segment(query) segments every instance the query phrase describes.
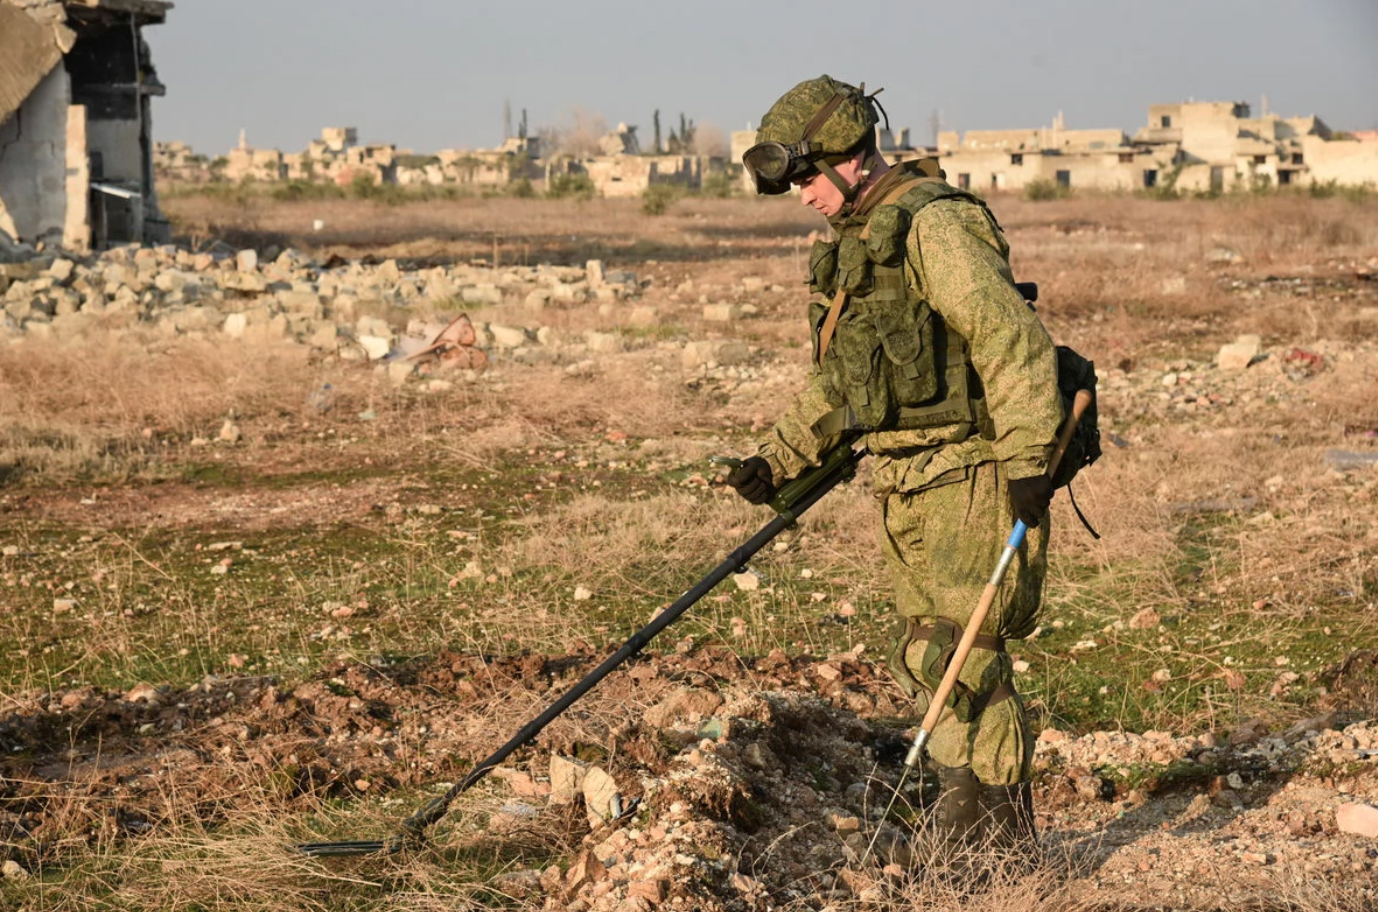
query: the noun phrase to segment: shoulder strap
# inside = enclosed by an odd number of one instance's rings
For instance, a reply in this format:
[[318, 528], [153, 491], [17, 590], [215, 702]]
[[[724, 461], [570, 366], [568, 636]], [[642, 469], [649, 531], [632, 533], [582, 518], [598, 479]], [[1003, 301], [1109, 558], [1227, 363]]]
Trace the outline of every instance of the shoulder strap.
[[[844, 289], [838, 289], [819, 332], [818, 361], [821, 364], [829, 346], [842, 310], [846, 302], [847, 294]], [[938, 178], [926, 176], [900, 182], [881, 197], [874, 207], [896, 203], [907, 196], [911, 190], [918, 190], [921, 184], [941, 184], [946, 187], [945, 182]], [[871, 224], [869, 219], [859, 235], [863, 241], [869, 237]], [[934, 192], [920, 206], [946, 195], [939, 192]]]

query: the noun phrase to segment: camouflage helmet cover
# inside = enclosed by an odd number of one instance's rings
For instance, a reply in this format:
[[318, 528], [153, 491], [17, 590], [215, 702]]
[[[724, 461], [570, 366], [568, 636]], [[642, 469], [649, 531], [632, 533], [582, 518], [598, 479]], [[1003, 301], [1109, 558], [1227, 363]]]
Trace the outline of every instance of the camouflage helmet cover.
[[762, 118], [757, 137], [757, 143], [776, 142], [788, 145], [798, 142], [819, 111], [838, 94], [845, 96], [838, 105], [814, 131], [810, 139], [821, 146], [823, 155], [836, 155], [851, 152], [858, 143], [872, 132], [878, 122], [873, 100], [862, 89], [824, 75], [800, 83], [782, 95]]

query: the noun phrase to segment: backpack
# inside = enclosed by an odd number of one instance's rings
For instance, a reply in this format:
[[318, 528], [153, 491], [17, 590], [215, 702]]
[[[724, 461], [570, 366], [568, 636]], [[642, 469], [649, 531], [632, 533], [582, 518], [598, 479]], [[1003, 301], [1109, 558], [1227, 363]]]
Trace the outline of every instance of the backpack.
[[1091, 403], [1082, 414], [1052, 478], [1054, 489], [1066, 487], [1071, 504], [1078, 518], [1094, 539], [1100, 538], [1076, 503], [1070, 484], [1074, 477], [1084, 468], [1094, 463], [1101, 455], [1096, 392], [1097, 379], [1093, 363], [1068, 346], [1056, 346], [1057, 366], [1057, 380], [1065, 414], [1071, 414], [1074, 398], [1079, 390], [1089, 390], [1092, 394]]
[[1056, 346], [1057, 366], [1057, 380], [1065, 414], [1070, 414], [1076, 393], [1081, 389], [1092, 392], [1092, 401], [1083, 413], [1052, 478], [1054, 489], [1067, 486], [1082, 469], [1094, 463], [1101, 455], [1096, 394], [1097, 378], [1093, 363], [1068, 346]]

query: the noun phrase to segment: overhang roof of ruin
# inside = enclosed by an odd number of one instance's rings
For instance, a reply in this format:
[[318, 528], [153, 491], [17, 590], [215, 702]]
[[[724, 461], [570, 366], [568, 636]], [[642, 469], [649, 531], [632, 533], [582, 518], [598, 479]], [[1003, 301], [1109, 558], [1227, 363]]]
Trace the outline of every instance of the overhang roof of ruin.
[[116, 12], [133, 16], [141, 24], [159, 24], [165, 21], [167, 12], [175, 5], [167, 0], [62, 0], [69, 15], [81, 15], [84, 10]]
[[70, 38], [70, 32], [61, 28], [57, 30], [36, 20], [20, 8], [0, 4], [0, 124], [5, 123], [19, 108], [42, 79], [54, 69], [63, 58], [62, 31]]

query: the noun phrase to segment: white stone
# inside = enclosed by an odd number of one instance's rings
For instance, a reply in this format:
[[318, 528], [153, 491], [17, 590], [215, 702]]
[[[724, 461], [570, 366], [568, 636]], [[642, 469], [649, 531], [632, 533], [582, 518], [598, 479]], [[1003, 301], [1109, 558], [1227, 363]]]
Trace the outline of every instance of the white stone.
[[573, 801], [576, 796], [582, 793], [584, 779], [588, 768], [588, 764], [556, 754], [551, 755], [549, 774], [551, 787], [550, 800], [555, 803]]
[[239, 271], [244, 272], [253, 272], [257, 270], [259, 263], [259, 259], [257, 251], [252, 249], [245, 249], [239, 251], [236, 256], [236, 265]]
[[390, 337], [386, 337], [370, 335], [359, 335], [356, 340], [364, 350], [369, 360], [379, 360], [387, 356], [391, 349], [392, 343]]
[[592, 288], [596, 288], [602, 285], [605, 280], [604, 265], [602, 260], [588, 260], [585, 269], [588, 285]]
[[226, 335], [232, 338], [242, 338], [245, 332], [247, 325], [247, 315], [241, 312], [228, 314], [224, 321], [223, 330]]
[[609, 820], [614, 816], [613, 801], [618, 795], [617, 784], [611, 776], [599, 767], [589, 766], [583, 778], [582, 788], [590, 825], [597, 826]]
[[1246, 369], [1262, 352], [1262, 341], [1259, 335], [1244, 335], [1237, 338], [1235, 342], [1224, 345], [1220, 350], [1217, 357], [1217, 366], [1223, 371], [1237, 372]]
[[501, 324], [489, 324], [488, 329], [496, 346], [509, 349], [518, 347], [527, 344], [529, 339], [525, 329]]
[[740, 319], [742, 315], [742, 309], [739, 305], [726, 303], [716, 303], [703, 306], [703, 318], [708, 321], [721, 322], [728, 322]]
[[586, 334], [586, 343], [591, 352], [608, 354], [621, 352], [625, 350], [625, 342], [619, 334], [591, 331]]
[[739, 590], [746, 591], [755, 591], [759, 590], [761, 583], [760, 577], [750, 571], [733, 574], [732, 579]]
[[682, 353], [682, 365], [687, 369], [693, 369], [710, 364], [729, 365], [740, 364], [749, 358], [749, 348], [745, 342], [734, 340], [702, 340], [688, 343]]
[[156, 705], [160, 702], [160, 695], [155, 687], [147, 683], [140, 683], [127, 692], [124, 698], [127, 702], [141, 702]]
[[1336, 814], [1337, 827], [1341, 832], [1373, 838], [1378, 838], [1378, 807], [1354, 803], [1338, 806]]

